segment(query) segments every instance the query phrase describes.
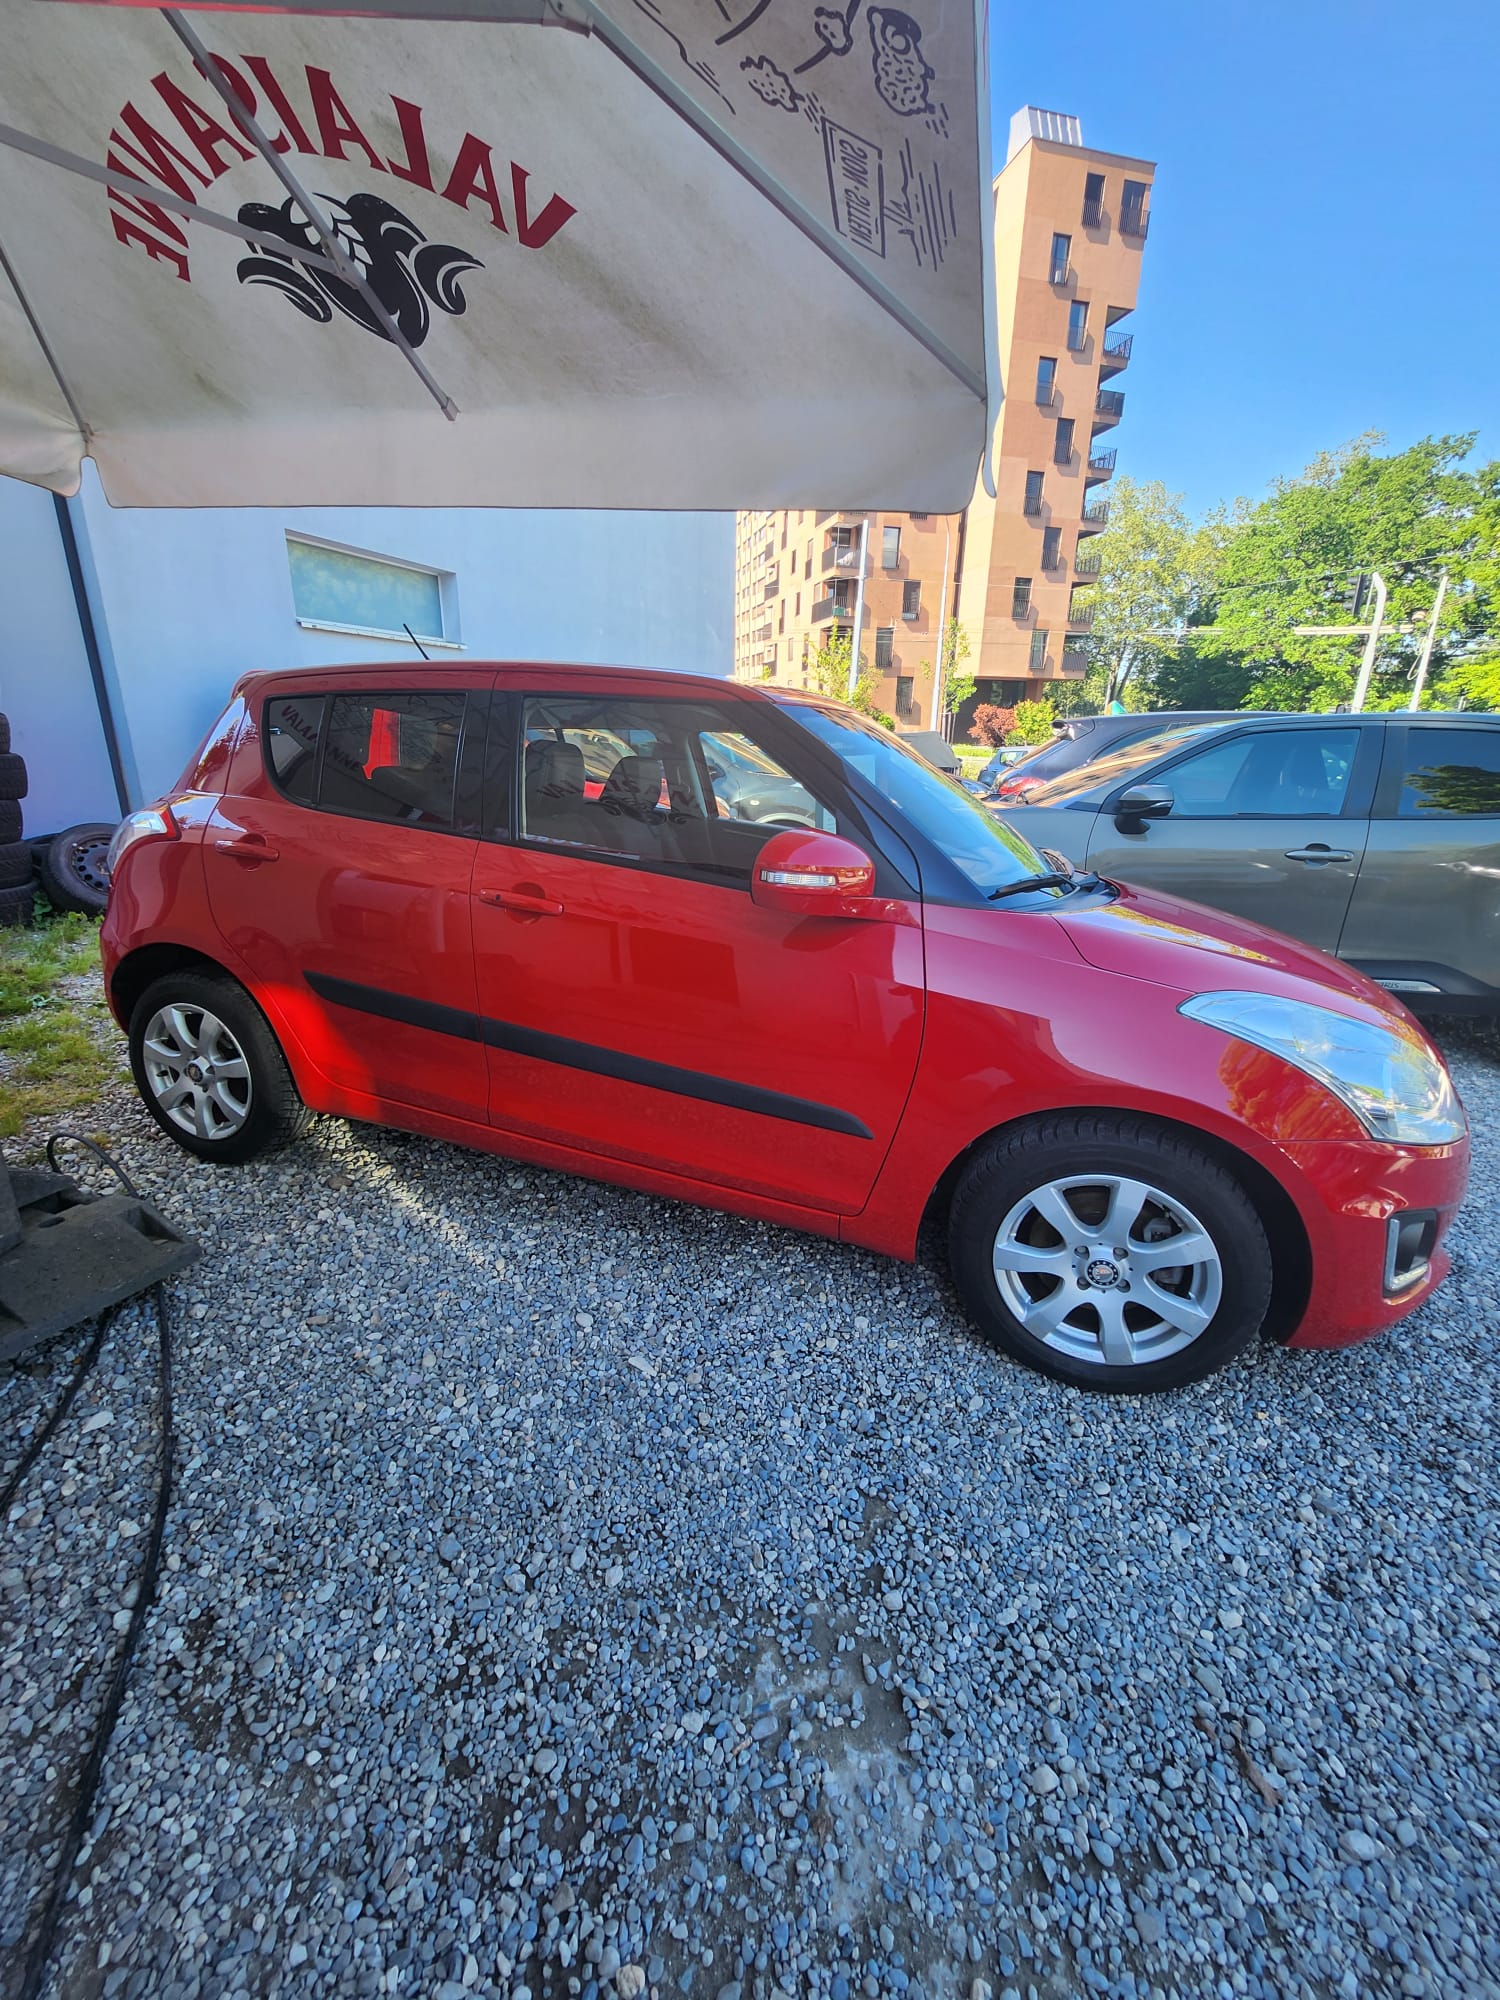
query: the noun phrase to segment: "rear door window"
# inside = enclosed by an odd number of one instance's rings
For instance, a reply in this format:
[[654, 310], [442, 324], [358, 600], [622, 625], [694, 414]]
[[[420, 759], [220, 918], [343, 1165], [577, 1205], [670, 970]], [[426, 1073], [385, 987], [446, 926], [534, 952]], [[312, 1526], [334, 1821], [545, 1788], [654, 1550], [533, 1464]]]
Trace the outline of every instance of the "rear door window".
[[1437, 817], [1500, 816], [1500, 728], [1413, 728], [1408, 731], [1405, 767], [1398, 809], [1399, 817]]
[[375, 693], [341, 693], [333, 696], [323, 752], [318, 803], [326, 811], [446, 831], [453, 831], [455, 786], [466, 699], [463, 693], [392, 694], [382, 691]]

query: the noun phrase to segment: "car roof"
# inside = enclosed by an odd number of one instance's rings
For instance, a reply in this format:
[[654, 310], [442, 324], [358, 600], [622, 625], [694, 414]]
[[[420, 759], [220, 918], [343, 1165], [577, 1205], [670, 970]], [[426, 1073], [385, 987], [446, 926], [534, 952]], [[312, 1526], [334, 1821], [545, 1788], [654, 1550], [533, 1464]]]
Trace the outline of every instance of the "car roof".
[[645, 689], [703, 694], [709, 692], [749, 700], [765, 700], [771, 690], [724, 677], [617, 664], [471, 659], [466, 657], [455, 660], [343, 661], [253, 671], [238, 678], [233, 693], [247, 700], [270, 686], [292, 682], [304, 685], [313, 679], [345, 681], [350, 675], [376, 685], [413, 687], [438, 686], [451, 674], [495, 673], [506, 683], [538, 682], [559, 692], [575, 682], [583, 689], [591, 681], [624, 679]]
[[1232, 711], [1139, 712], [1127, 717], [1095, 717], [1094, 722], [1123, 726], [1142, 722], [1160, 726], [1161, 734], [1179, 726], [1217, 724], [1223, 728], [1270, 721], [1280, 726], [1311, 728], [1331, 725], [1379, 728], [1400, 722], [1419, 726], [1460, 721], [1467, 725], [1500, 725], [1500, 715], [1472, 710], [1374, 711], [1359, 712], [1335, 711], [1312, 713], [1249, 709]]

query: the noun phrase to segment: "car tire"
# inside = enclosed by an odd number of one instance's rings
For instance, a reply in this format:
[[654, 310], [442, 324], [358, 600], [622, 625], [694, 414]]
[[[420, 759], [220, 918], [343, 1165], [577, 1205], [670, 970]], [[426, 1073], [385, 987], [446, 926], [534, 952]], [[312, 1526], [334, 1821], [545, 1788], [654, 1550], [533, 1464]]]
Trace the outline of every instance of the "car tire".
[[[227, 976], [187, 970], [162, 976], [145, 989], [132, 1011], [129, 1040], [132, 1070], [143, 1103], [167, 1136], [189, 1153], [216, 1164], [238, 1165], [295, 1141], [311, 1123], [278, 1042], [263, 1013], [243, 987]], [[210, 1074], [189, 1075], [190, 1065], [212, 1064]]]
[[58, 834], [37, 850], [36, 865], [42, 888], [56, 910], [96, 916], [104, 914], [108, 895], [108, 878], [104, 871], [104, 859], [116, 826], [103, 823], [81, 823]]
[[0, 800], [20, 801], [27, 795], [27, 776], [25, 763], [21, 756], [8, 752], [0, 753]]
[[[1175, 1131], [1130, 1116], [1084, 1113], [1027, 1120], [982, 1145], [961, 1172], [949, 1210], [949, 1264], [964, 1304], [979, 1331], [1021, 1363], [1074, 1386], [1112, 1393], [1153, 1393], [1183, 1386], [1214, 1373], [1254, 1342], [1271, 1300], [1272, 1256], [1258, 1213], [1240, 1182], [1212, 1156]], [[1166, 1247], [1178, 1235], [1195, 1254], [1168, 1265]]]
[[12, 889], [32, 883], [34, 871], [34, 856], [30, 844], [22, 840], [0, 844], [0, 889]]
[[11, 730], [9, 716], [0, 711], [0, 754], [9, 753], [11, 748]]
[[35, 903], [35, 885], [28, 882], [20, 886], [0, 889], [0, 928], [14, 927], [28, 922], [33, 914]]
[[11, 800], [0, 800], [0, 844], [9, 844], [20, 840], [23, 832], [23, 822], [22, 809], [18, 801]]

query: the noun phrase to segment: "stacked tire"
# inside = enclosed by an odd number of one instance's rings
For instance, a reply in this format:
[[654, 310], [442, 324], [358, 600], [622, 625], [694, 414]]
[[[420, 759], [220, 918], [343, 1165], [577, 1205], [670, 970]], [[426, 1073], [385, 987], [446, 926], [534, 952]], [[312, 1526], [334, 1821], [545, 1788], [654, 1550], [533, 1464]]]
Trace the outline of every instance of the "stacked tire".
[[9, 927], [29, 920], [34, 905], [33, 857], [30, 845], [23, 839], [22, 801], [27, 793], [27, 776], [24, 760], [12, 752], [9, 719], [0, 713], [0, 927]]

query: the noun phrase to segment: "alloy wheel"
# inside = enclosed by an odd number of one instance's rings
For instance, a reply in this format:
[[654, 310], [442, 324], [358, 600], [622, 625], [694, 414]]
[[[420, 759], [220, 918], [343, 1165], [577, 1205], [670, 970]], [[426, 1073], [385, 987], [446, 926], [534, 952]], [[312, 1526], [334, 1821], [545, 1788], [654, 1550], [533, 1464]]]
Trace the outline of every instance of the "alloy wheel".
[[1223, 1293], [1221, 1256], [1206, 1228], [1180, 1200], [1144, 1181], [1119, 1175], [1090, 1175], [1055, 1180], [1038, 1187], [1013, 1206], [1001, 1222], [991, 1251], [994, 1274], [1002, 1303], [1025, 1330], [1048, 1347], [1076, 1361], [1112, 1367], [1138, 1366], [1164, 1359], [1190, 1345], [1212, 1322]]
[[250, 1112], [253, 1086], [248, 1061], [237, 1039], [219, 1018], [207, 1009], [189, 1004], [167, 1004], [150, 1017], [142, 1044], [142, 1057], [147, 1083], [159, 1109], [185, 1132], [204, 1141], [226, 1140], [241, 1131]]

